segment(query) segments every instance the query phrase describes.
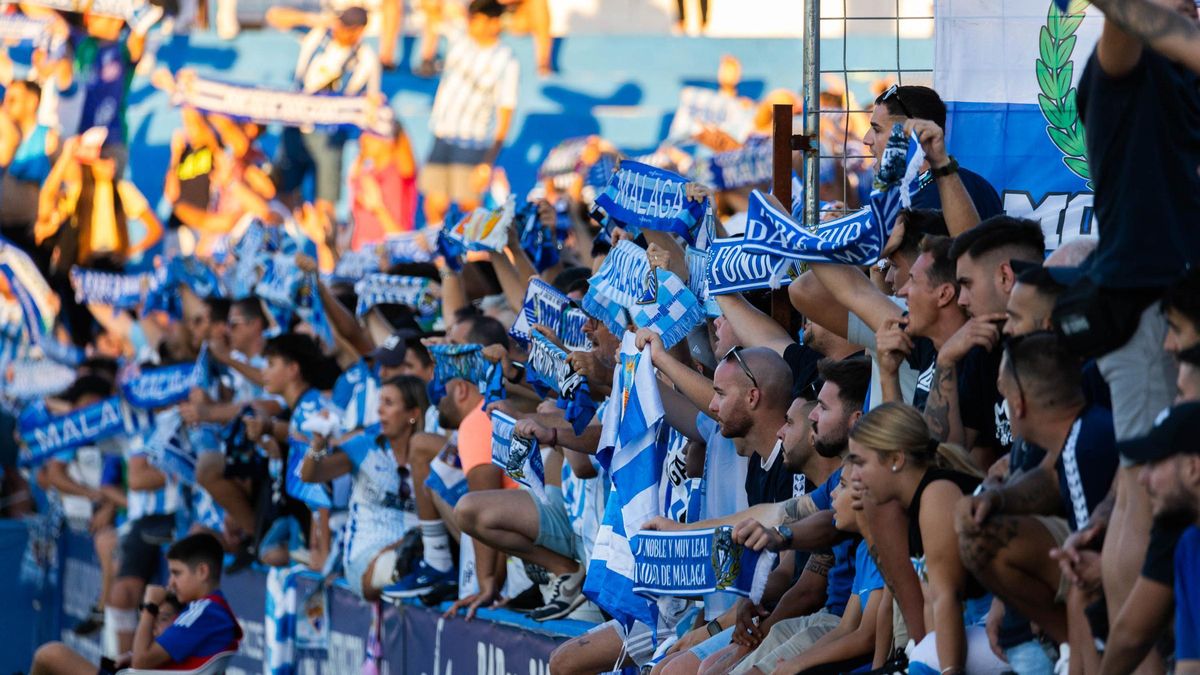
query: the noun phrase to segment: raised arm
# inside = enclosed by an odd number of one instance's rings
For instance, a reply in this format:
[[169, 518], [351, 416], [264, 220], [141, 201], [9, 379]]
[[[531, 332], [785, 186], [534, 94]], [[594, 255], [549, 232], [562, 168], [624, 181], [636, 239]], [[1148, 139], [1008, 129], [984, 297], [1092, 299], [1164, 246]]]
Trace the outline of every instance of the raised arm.
[[[947, 175], [938, 175], [935, 180], [942, 206], [943, 214], [950, 236], [954, 237], [972, 228], [980, 222], [979, 214], [957, 171]], [[911, 119], [906, 124], [906, 133], [915, 133], [926, 154], [926, 159], [931, 169], [935, 171], [945, 168], [951, 163], [945, 147], [944, 130], [935, 123], [929, 120]]]
[[742, 346], [747, 348], [766, 347], [782, 355], [788, 346], [795, 343], [795, 339], [778, 323], [771, 317], [755, 308], [741, 293], [717, 295], [716, 298], [724, 319], [732, 324]]
[[[1108, 75], [1120, 75], [1132, 68], [1140, 55], [1140, 47], [1132, 50], [1125, 40], [1136, 40], [1146, 44], [1159, 53], [1184, 65], [1194, 71], [1200, 73], [1200, 29], [1195, 21], [1182, 15], [1175, 9], [1146, 0], [1099, 0], [1091, 3], [1105, 13], [1106, 23], [1099, 47], [1101, 64]], [[1110, 34], [1110, 27], [1119, 31], [1122, 35]]]
[[873, 331], [879, 330], [886, 320], [902, 317], [902, 310], [878, 289], [860, 269], [847, 265], [820, 263], [811, 265], [812, 272], [833, 297], [839, 305], [854, 313]]

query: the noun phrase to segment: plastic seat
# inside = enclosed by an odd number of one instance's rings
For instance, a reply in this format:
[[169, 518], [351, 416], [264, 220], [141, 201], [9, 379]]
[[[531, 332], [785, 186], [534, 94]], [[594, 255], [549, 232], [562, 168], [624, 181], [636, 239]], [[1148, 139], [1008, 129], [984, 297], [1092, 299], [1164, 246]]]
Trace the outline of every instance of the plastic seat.
[[130, 668], [118, 671], [117, 675], [223, 675], [230, 661], [237, 652], [232, 650], [216, 654], [200, 668], [187, 671], [175, 670], [144, 669]]

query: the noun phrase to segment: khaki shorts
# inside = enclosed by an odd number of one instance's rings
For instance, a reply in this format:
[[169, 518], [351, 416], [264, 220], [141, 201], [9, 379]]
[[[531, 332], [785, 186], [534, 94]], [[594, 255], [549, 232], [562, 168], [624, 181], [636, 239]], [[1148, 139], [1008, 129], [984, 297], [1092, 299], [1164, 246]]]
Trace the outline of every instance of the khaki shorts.
[[811, 615], [780, 621], [773, 626], [767, 636], [755, 651], [749, 654], [731, 671], [731, 675], [741, 675], [756, 667], [765, 672], [773, 671], [778, 660], [794, 658], [807, 650], [823, 636], [837, 627], [841, 621], [840, 617], [823, 609]]
[[[1068, 522], [1063, 518], [1055, 516], [1049, 516], [1035, 515], [1034, 517], [1049, 533], [1053, 539], [1057, 548], [1062, 546], [1071, 533]], [[1065, 603], [1067, 595], [1070, 589], [1070, 583], [1066, 576], [1061, 574], [1055, 598], [1055, 604]]]
[[476, 165], [456, 164], [433, 164], [422, 167], [418, 179], [418, 186], [421, 193], [426, 194], [435, 193], [446, 194], [451, 203], [460, 203], [478, 201], [478, 196], [471, 188], [471, 179]]

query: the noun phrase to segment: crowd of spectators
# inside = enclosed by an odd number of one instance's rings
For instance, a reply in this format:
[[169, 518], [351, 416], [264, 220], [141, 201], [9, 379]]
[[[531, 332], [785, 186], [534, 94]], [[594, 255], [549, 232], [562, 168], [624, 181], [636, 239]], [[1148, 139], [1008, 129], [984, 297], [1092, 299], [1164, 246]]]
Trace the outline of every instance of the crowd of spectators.
[[[284, 127], [275, 158], [259, 149], [267, 126], [182, 104], [162, 190], [169, 207], [162, 220], [129, 179], [141, 171], [123, 119], [150, 22], [21, 6], [53, 31], [23, 78], [8, 72], [0, 118], [0, 253], [30, 258], [61, 311], [10, 354], [6, 422], [23, 460], [5, 463], [3, 509], [13, 518], [40, 510], [92, 534], [104, 579], [92, 616], [73, 630], [105, 633], [105, 649], [144, 667], [197, 665], [239, 639], [218, 579], [252, 565], [338, 575], [367, 601], [417, 601], [454, 615], [502, 605], [540, 621], [574, 617], [597, 625], [553, 652], [554, 675], [633, 669], [654, 673], [1199, 673], [1200, 445], [1200, 90], [1194, 65], [1196, 7], [1185, 2], [1179, 18], [1143, 0], [1110, 11], [1078, 86], [1099, 234], [1048, 249], [1042, 223], [1006, 215], [994, 186], [946, 153], [946, 103], [928, 86], [881, 86], [863, 129], [822, 128], [826, 152], [870, 157], [824, 164], [818, 189], [828, 218], [866, 205], [895, 127], [917, 138], [924, 155], [910, 205], [898, 214], [875, 265], [812, 261], [786, 287], [697, 297], [707, 316], [677, 341], [626, 313], [623, 327], [598, 312], [588, 293], [631, 250], [646, 261], [657, 297], [675, 276], [692, 289], [695, 253], [748, 232], [748, 212], [770, 178], [706, 186], [698, 169], [716, 153], [755, 153], [769, 137], [772, 105], [801, 103], [794, 92], [773, 92], [757, 103], [737, 97], [738, 61], [722, 61], [717, 95], [745, 124], [703, 122], [641, 161], [689, 177], [685, 199], [707, 213], [687, 234], [592, 208], [624, 154], [599, 137], [578, 140], [564, 171], [551, 168], [518, 206], [497, 198], [498, 166], [517, 104], [518, 62], [500, 37], [516, 11], [534, 26], [539, 69], [550, 68], [543, 1], [432, 3], [420, 68], [440, 79], [431, 114], [432, 152], [419, 163], [404, 132]], [[653, 366], [634, 399], [661, 401], [650, 533], [729, 528], [738, 550], [779, 554], [759, 593], [657, 597], [651, 622], [615, 620], [624, 604], [587, 586], [598, 560], [612, 562], [613, 514], [630, 504], [612, 455], [632, 417], [633, 353]], [[267, 24], [301, 32], [295, 91], [383, 102], [381, 70], [395, 65], [394, 38], [378, 54], [362, 37], [375, 21], [391, 36], [403, 20], [382, 3], [307, 14], [275, 7]], [[188, 379], [182, 398], [141, 406], [142, 428], [38, 454], [44, 431], [117, 398], [129, 413], [135, 382], [172, 367]], [[537, 380], [534, 351], [552, 348], [586, 387], [556, 390]], [[541, 479], [493, 457], [517, 438], [535, 443]], [[81, 672], [79, 657], [57, 643], [40, 650], [32, 672]], [[537, 293], [557, 294], [582, 319], [576, 331], [538, 311]], [[170, 93], [193, 86], [195, 72], [158, 70], [140, 75]], [[93, 273], [133, 288], [134, 303], [118, 305], [84, 279]], [[9, 272], [3, 296], [27, 328], [29, 304]], [[418, 292], [375, 297], [379, 274]], [[236, 33], [232, 0], [218, 3], [218, 30]], [[825, 92], [823, 106], [853, 108], [849, 93]], [[1169, 40], [1153, 33], [1142, 12], [1176, 28]], [[790, 324], [776, 322], [770, 303], [791, 302]], [[343, 149], [353, 141], [358, 154], [343, 177]], [[579, 424], [580, 395], [599, 412]]]

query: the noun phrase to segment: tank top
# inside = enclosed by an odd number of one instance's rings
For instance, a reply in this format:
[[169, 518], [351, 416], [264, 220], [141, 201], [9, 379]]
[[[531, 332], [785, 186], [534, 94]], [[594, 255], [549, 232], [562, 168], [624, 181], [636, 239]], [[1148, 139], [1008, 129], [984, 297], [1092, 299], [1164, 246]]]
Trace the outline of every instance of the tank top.
[[182, 152], [176, 168], [176, 174], [180, 185], [179, 201], [203, 210], [207, 211], [210, 203], [210, 194], [211, 174], [213, 167], [213, 157], [211, 149], [205, 146], [195, 147], [188, 143]]
[[[920, 529], [920, 507], [923, 493], [930, 484], [943, 480], [950, 481], [959, 487], [965, 495], [971, 494], [981, 482], [978, 478], [955, 471], [936, 467], [928, 469], [920, 481], [907, 510], [909, 521], [908, 529], [909, 551], [915, 567], [919, 564], [923, 568], [925, 554]], [[972, 575], [966, 574], [965, 597], [969, 599], [980, 597], [987, 594], [987, 590]]]

